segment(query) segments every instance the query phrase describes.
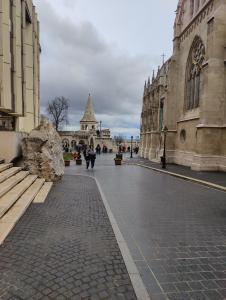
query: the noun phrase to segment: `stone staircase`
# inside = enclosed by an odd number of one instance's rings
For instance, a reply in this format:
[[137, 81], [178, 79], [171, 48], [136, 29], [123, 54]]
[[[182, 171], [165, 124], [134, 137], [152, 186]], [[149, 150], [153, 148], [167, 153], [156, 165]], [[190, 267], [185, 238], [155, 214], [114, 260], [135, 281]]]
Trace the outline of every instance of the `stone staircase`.
[[24, 171], [19, 167], [13, 167], [12, 163], [7, 164], [2, 161], [0, 163], [0, 246], [13, 228], [17, 222], [24, 213], [33, 200], [35, 204], [36, 203], [42, 203], [45, 199], [52, 186], [52, 183], [47, 182], [43, 179], [38, 178], [38, 176], [34, 175], [30, 175], [28, 171]]

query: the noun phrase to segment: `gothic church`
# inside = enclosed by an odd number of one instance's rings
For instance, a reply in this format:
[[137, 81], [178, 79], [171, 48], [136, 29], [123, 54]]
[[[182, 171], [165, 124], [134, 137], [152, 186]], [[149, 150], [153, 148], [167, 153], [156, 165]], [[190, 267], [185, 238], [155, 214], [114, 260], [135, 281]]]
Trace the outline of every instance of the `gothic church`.
[[153, 74], [152, 80], [148, 79], [144, 86], [143, 105], [141, 117], [141, 139], [140, 156], [159, 162], [163, 152], [164, 139], [163, 128], [167, 126], [166, 145], [166, 157], [168, 162], [188, 166], [195, 170], [219, 170], [226, 171], [226, 0], [180, 0], [177, 9], [174, 27], [173, 54], [159, 69], [157, 75]]

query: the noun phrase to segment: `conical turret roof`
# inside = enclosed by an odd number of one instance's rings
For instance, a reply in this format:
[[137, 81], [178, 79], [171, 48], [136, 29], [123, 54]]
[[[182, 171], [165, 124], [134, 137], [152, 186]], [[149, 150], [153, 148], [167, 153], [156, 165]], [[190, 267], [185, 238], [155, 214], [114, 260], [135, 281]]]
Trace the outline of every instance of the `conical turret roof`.
[[97, 124], [97, 121], [94, 113], [92, 101], [90, 93], [89, 95], [85, 111], [84, 115], [80, 122], [96, 122]]

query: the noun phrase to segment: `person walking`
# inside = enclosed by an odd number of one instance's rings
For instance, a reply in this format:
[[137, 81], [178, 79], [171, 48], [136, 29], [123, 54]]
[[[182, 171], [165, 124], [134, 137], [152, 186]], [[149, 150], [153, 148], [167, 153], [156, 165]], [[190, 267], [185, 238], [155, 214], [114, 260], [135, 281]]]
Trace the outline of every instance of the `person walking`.
[[88, 169], [90, 164], [90, 156], [89, 155], [90, 149], [85, 151], [84, 150], [84, 155], [86, 162], [86, 169]]
[[96, 148], [96, 152], [99, 156], [100, 155], [101, 149], [100, 145], [98, 144]]
[[87, 150], [85, 158], [86, 162], [86, 168], [88, 169], [91, 161], [91, 167], [93, 170], [95, 163], [96, 155], [92, 148], [90, 147], [88, 151]]
[[96, 155], [94, 151], [91, 149], [90, 148], [89, 155], [91, 163], [91, 167], [93, 170], [95, 163]]

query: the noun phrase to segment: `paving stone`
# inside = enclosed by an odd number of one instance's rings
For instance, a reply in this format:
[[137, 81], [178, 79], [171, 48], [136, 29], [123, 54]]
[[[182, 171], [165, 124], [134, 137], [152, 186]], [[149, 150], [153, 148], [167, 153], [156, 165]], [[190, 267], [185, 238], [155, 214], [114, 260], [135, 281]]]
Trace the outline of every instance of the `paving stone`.
[[214, 281], [218, 284], [219, 287], [220, 285], [220, 288], [225, 289], [226, 287], [226, 280], [218, 280]]
[[195, 291], [201, 291], [205, 289], [201, 283], [199, 282], [190, 282], [188, 283], [192, 290]]
[[176, 283], [175, 285], [179, 292], [180, 291], [190, 291], [191, 289], [187, 283], [185, 282], [179, 282], [181, 283]]
[[195, 291], [197, 292], [193, 292], [189, 293], [189, 295], [190, 299], [195, 300], [205, 300], [207, 299], [205, 294], [202, 292], [201, 291], [199, 292]]
[[183, 293], [168, 293], [167, 296], [169, 300], [191, 300], [191, 296], [190, 298], [189, 293], [185, 293], [181, 292]]
[[168, 283], [164, 283], [166, 284], [162, 284], [161, 286], [165, 293], [173, 292], [177, 292], [177, 290], [174, 284]]
[[1, 270], [0, 289], [0, 299], [14, 299], [58, 299], [105, 299], [126, 299], [135, 300], [136, 297], [127, 271], [104, 206], [95, 182], [91, 177], [65, 176], [62, 181], [53, 187], [44, 204], [32, 204], [26, 212], [0, 249], [0, 266]]
[[219, 292], [212, 290], [214, 291], [212, 291], [208, 290], [210, 291], [205, 291], [204, 293], [209, 300], [221, 300], [225, 299]]
[[219, 287], [215, 282], [214, 280], [202, 280], [204, 281], [200, 281], [200, 282], [203, 286], [205, 290], [209, 290], [214, 289], [220, 288]]

